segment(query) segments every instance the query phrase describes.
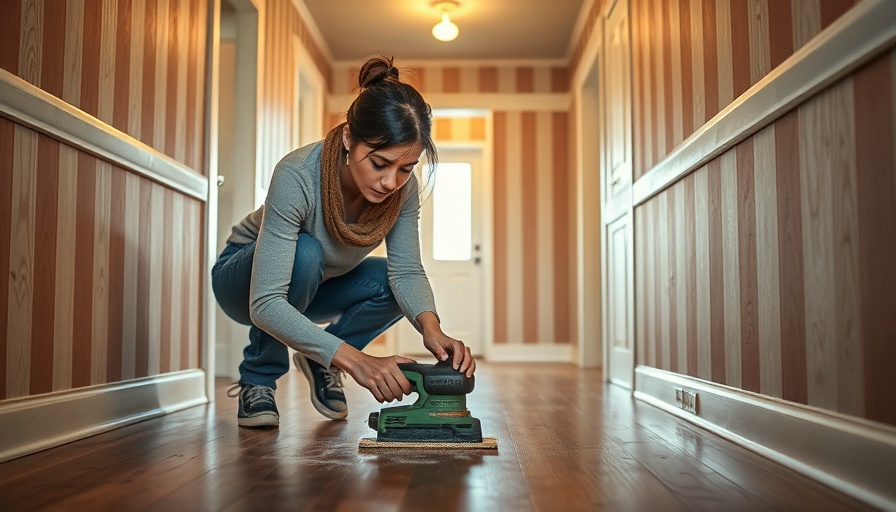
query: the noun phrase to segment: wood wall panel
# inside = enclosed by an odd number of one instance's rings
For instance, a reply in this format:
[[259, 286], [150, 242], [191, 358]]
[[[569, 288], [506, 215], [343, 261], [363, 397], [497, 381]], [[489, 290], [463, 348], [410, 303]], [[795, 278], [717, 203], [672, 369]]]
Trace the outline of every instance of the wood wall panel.
[[[892, 343], [896, 294], [892, 261], [896, 261], [896, 138], [894, 74], [896, 50], [892, 50], [812, 98], [636, 209], [636, 254], [639, 364], [690, 375], [725, 385], [857, 417], [896, 425], [896, 406], [885, 391], [896, 385], [896, 346]], [[694, 318], [696, 326], [688, 326], [689, 365], [668, 357], [682, 341], [667, 324], [667, 318]], [[684, 302], [671, 289], [688, 270], [671, 271], [677, 258], [694, 259], [695, 277], [687, 276], [689, 291]], [[666, 299], [689, 312], [667, 315]], [[684, 199], [683, 230], [674, 202]], [[668, 238], [684, 232], [682, 244], [669, 245]]]

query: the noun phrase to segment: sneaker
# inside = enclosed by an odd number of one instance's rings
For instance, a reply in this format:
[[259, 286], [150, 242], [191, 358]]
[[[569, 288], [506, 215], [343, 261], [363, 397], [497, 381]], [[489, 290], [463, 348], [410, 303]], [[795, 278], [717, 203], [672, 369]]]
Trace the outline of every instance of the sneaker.
[[242, 386], [238, 383], [226, 392], [229, 397], [238, 396], [238, 425], [242, 427], [272, 427], [279, 426], [279, 414], [274, 399], [274, 391], [271, 387], [248, 384]]
[[329, 419], [339, 420], [346, 419], [348, 412], [342, 382], [342, 371], [336, 368], [326, 369], [318, 363], [305, 357], [297, 351], [293, 357], [296, 367], [300, 369], [309, 382], [311, 401], [316, 410]]

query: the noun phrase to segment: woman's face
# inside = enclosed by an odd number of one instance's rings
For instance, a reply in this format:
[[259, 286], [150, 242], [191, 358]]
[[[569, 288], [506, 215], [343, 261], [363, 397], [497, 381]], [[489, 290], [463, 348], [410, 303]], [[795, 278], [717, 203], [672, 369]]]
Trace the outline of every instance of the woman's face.
[[349, 146], [348, 165], [354, 183], [361, 195], [368, 201], [375, 204], [380, 203], [400, 189], [409, 179], [423, 151], [422, 143], [418, 142], [411, 144], [374, 149], [361, 141], [353, 146]]

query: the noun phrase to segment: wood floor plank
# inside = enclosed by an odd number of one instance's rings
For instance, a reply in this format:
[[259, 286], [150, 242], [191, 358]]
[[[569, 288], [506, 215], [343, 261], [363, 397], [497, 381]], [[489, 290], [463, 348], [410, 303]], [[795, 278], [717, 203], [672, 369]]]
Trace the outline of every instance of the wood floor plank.
[[440, 511], [445, 510], [582, 511], [627, 510], [865, 510], [869, 507], [631, 397], [629, 390], [603, 384], [600, 371], [579, 369], [571, 365], [502, 364], [482, 362], [467, 406], [482, 422], [484, 435], [498, 437], [498, 451], [411, 451], [359, 452], [358, 440], [375, 434], [367, 425], [367, 414], [382, 408], [365, 390], [349, 382], [346, 391], [351, 411], [348, 421], [327, 421], [310, 406], [307, 384], [295, 371], [281, 381], [276, 396], [281, 415], [281, 428], [264, 430], [242, 429], [236, 426], [236, 400], [225, 397], [227, 382], [219, 380], [214, 403], [136, 424], [26, 457], [0, 464], [0, 510], [233, 510]]

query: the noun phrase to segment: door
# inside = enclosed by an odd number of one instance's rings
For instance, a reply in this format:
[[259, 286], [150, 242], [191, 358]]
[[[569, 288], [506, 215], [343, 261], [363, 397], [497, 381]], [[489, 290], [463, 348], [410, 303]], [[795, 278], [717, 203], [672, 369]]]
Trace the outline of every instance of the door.
[[[434, 294], [443, 332], [448, 335], [461, 340], [476, 354], [481, 354], [484, 346], [483, 338], [484, 272], [483, 210], [484, 206], [483, 187], [484, 172], [482, 149], [440, 148], [439, 163], [430, 187], [424, 189], [420, 223], [422, 260]], [[422, 346], [422, 338], [409, 322], [399, 322], [397, 336], [397, 352], [406, 355], [425, 355], [430, 353]]]
[[607, 279], [606, 322], [608, 349], [608, 379], [612, 382], [631, 388], [632, 380], [634, 359], [633, 354], [630, 311], [632, 273], [630, 248], [632, 247], [629, 217], [627, 214], [607, 226], [606, 238], [607, 242]]
[[603, 203], [603, 217], [606, 223], [603, 235], [604, 248], [603, 257], [604, 291], [603, 310], [605, 318], [604, 347], [606, 354], [606, 376], [612, 382], [629, 388], [633, 386], [634, 350], [633, 248], [632, 235], [632, 186], [631, 91], [630, 66], [631, 58], [629, 24], [629, 1], [618, 0], [607, 19], [605, 26], [605, 57], [604, 90], [606, 110], [604, 137], [605, 157], [605, 171], [602, 177], [604, 194]]

